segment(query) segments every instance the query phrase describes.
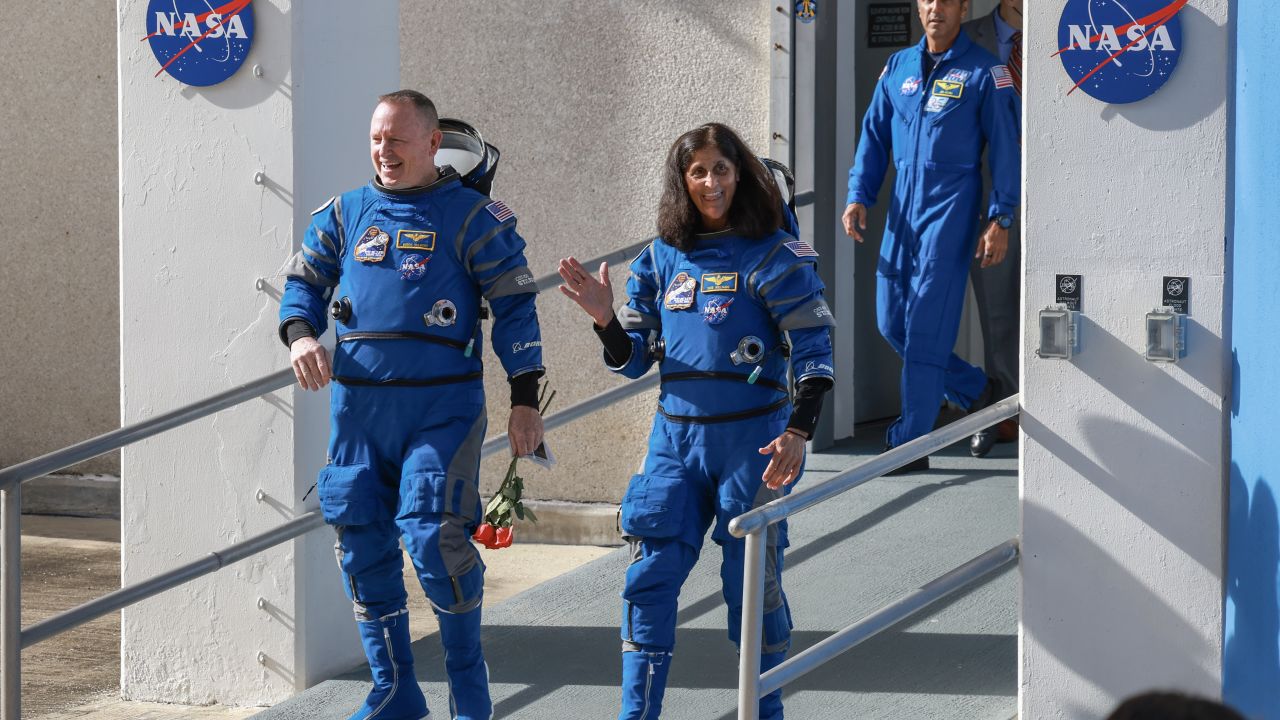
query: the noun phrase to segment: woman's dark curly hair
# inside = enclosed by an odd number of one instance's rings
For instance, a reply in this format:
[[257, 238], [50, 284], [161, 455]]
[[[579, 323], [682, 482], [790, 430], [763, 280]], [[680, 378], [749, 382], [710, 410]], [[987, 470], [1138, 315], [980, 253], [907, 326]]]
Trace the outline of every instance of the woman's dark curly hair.
[[664, 241], [682, 251], [689, 251], [694, 245], [694, 235], [702, 230], [702, 218], [690, 196], [685, 183], [685, 174], [696, 151], [713, 146], [738, 169], [739, 177], [728, 215], [728, 224], [740, 235], [757, 240], [776, 231], [781, 225], [781, 195], [769, 171], [733, 130], [721, 123], [709, 123], [681, 135], [672, 146], [668, 154], [663, 181], [663, 191], [658, 210], [657, 231]]

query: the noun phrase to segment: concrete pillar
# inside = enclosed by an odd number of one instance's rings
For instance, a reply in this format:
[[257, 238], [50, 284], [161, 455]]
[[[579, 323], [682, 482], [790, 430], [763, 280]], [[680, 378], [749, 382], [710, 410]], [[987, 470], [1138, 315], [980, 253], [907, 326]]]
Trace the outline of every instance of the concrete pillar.
[[[1103, 718], [1124, 696], [1152, 688], [1171, 688], [1213, 697], [1221, 695], [1227, 392], [1230, 360], [1224, 341], [1224, 240], [1228, 231], [1228, 90], [1231, 80], [1228, 0], [1199, 0], [1181, 9], [1181, 60], [1163, 88], [1144, 101], [1110, 106], [1076, 90], [1056, 54], [1063, 3], [1027, 3], [1024, 246], [1024, 298], [1020, 718]], [[1144, 314], [1160, 304], [1162, 276], [1190, 276], [1192, 289], [1186, 357], [1175, 365], [1146, 362]], [[1055, 274], [1083, 274], [1082, 350], [1071, 361], [1038, 359], [1037, 311], [1055, 301]]]
[[[398, 2], [352, 4], [335, 0], [252, 2], [256, 37], [242, 69], [222, 84], [193, 88], [162, 72], [143, 38], [156, 24], [143, 0], [119, 0], [118, 10], [120, 153], [121, 422], [127, 424], [286, 367], [287, 354], [275, 335], [280, 267], [300, 242], [310, 211], [334, 193], [359, 184], [370, 176], [366, 130], [376, 95], [397, 88], [399, 79]], [[322, 530], [128, 609], [122, 618], [122, 694], [129, 699], [190, 703], [259, 704], [277, 702], [301, 688], [354, 665], [360, 657], [350, 611], [334, 566], [331, 531]], [[314, 493], [302, 502], [325, 458], [327, 397], [286, 389], [126, 449], [122, 459], [122, 582], [127, 585], [265, 531], [318, 504]], [[209, 39], [204, 54], [223, 52]]]

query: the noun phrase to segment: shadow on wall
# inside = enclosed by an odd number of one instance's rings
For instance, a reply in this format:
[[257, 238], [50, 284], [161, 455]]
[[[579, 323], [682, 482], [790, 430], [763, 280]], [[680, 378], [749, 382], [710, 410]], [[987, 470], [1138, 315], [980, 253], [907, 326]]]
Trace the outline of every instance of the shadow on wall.
[[1225, 103], [1227, 87], [1217, 69], [1221, 67], [1214, 59], [1207, 57], [1214, 48], [1232, 47], [1225, 36], [1229, 31], [1225, 25], [1221, 26], [1188, 3], [1178, 14], [1182, 27], [1183, 43], [1182, 54], [1172, 75], [1160, 93], [1178, 96], [1177, 112], [1170, 112], [1170, 103], [1103, 104], [1100, 114], [1101, 120], [1110, 121], [1118, 115], [1140, 127], [1154, 131], [1169, 131], [1186, 129], [1202, 121]]
[[1280, 719], [1280, 709], [1277, 705], [1276, 689], [1280, 684], [1280, 605], [1277, 595], [1277, 571], [1280, 565], [1280, 530], [1278, 526], [1276, 500], [1267, 482], [1261, 477], [1255, 482], [1251, 494], [1238, 465], [1232, 463], [1230, 477], [1230, 517], [1232, 521], [1231, 540], [1247, 547], [1247, 551], [1235, 549], [1231, 552], [1226, 587], [1226, 622], [1223, 666], [1224, 678], [1223, 697], [1249, 717], [1261, 720]]
[[[1090, 346], [1090, 353], [1080, 357], [1080, 369], [1140, 416], [1156, 424], [1164, 435], [1143, 431], [1125, 420], [1090, 414], [1080, 416], [1080, 431], [1085, 441], [1083, 448], [1055, 434], [1035, 417], [1024, 413], [1021, 422], [1030, 437], [1063, 462], [1215, 576], [1221, 575], [1220, 527], [1217, 522], [1186, 523], [1183, 508], [1188, 499], [1212, 497], [1216, 491], [1203, 485], [1208, 482], [1218, 483], [1219, 469], [1205, 458], [1217, 456], [1222, 438], [1221, 427], [1206, 428], [1202, 419], [1220, 416], [1220, 411], [1189, 389], [1165, 368], [1144, 360], [1140, 353], [1088, 318], [1081, 317], [1082, 332]], [[1222, 392], [1220, 380], [1210, 378], [1208, 369], [1179, 364], [1179, 368], [1213, 392]], [[1142, 448], [1142, 452], [1118, 453], [1115, 448]], [[1197, 324], [1188, 333], [1202, 334], [1208, 332]], [[1210, 338], [1202, 338], [1201, 346], [1209, 346]]]
[[[1173, 686], [1193, 692], [1217, 694], [1218, 677], [1196, 659], [1206, 657], [1205, 638], [1162, 598], [1151, 591], [1106, 550], [1055, 513], [1043, 507], [1028, 503], [1023, 506], [1023, 528], [1035, 528], [1037, 547], [1045, 549], [1039, 561], [1022, 565], [1023, 587], [1039, 589], [1024, 607], [1022, 623], [1025, 632], [1070, 670], [1099, 689], [1109, 704], [1147, 687]], [[1108, 709], [1075, 707], [1064, 717], [1094, 718]], [[1043, 434], [1043, 425], [1028, 429], [1024, 413], [1024, 431]], [[1041, 599], [1053, 599], [1050, 608], [1035, 604]], [[1063, 625], [1078, 629], [1072, 633], [1061, 632]], [[1074, 569], [1063, 572], [1064, 565]]]

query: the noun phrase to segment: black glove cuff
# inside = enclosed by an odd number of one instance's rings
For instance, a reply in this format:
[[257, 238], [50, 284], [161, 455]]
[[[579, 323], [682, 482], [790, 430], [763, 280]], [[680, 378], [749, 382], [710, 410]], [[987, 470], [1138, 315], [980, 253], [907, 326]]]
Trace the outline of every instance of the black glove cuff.
[[283, 323], [279, 330], [280, 336], [286, 347], [291, 347], [294, 342], [299, 339], [305, 337], [316, 338], [318, 334], [312, 326], [306, 321], [300, 318], [290, 318]]
[[616, 368], [625, 365], [629, 360], [633, 349], [630, 337], [622, 327], [619, 320], [615, 315], [605, 328], [601, 328], [593, 322], [592, 326], [603, 345], [610, 366]]
[[544, 374], [542, 369], [523, 373], [513, 378], [509, 378], [511, 403], [511, 407], [522, 406], [527, 406], [538, 410], [539, 381]]
[[823, 377], [813, 377], [802, 380], [797, 386], [793, 406], [793, 411], [787, 425], [787, 429], [793, 429], [803, 432], [808, 438], [812, 436], [820, 415], [825, 394], [834, 385], [831, 379]]

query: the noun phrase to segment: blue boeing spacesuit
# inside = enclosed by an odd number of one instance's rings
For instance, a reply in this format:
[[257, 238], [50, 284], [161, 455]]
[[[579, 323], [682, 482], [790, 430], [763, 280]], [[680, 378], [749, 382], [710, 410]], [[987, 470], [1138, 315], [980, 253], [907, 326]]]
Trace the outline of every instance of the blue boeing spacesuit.
[[892, 55], [883, 71], [863, 123], [855, 160], [849, 174], [848, 204], [874, 205], [890, 161], [897, 169], [893, 206], [889, 213], [877, 271], [877, 307], [879, 330], [904, 361], [901, 383], [902, 414], [888, 431], [887, 444], [895, 447], [932, 430], [943, 395], [968, 408], [986, 386], [986, 374], [953, 354], [976, 235], [973, 220], [981, 212], [981, 156], [986, 146], [995, 183], [987, 205], [986, 218], [1010, 215], [1019, 203], [1020, 151], [1015, 89], [1006, 67], [962, 33], [926, 75], [926, 41]]
[[514, 215], [504, 204], [463, 186], [453, 169], [444, 168], [439, 179], [425, 187], [392, 191], [375, 182], [332, 199], [316, 212], [289, 275], [280, 313], [282, 332], [288, 323], [301, 320], [323, 333], [328, 309], [337, 321], [337, 346], [334, 354], [329, 461], [317, 480], [324, 520], [338, 529], [336, 551], [374, 677], [374, 690], [354, 718], [397, 720], [424, 717], [427, 707], [413, 674], [399, 540], [402, 536], [423, 588], [439, 619], [454, 718], [488, 719], [493, 712], [479, 636], [484, 566], [469, 539], [482, 514], [477, 475], [486, 419], [481, 362], [482, 297], [493, 312], [492, 342], [509, 378], [542, 371], [541, 341], [535, 308], [535, 282], [526, 265]]
[[[632, 544], [633, 557], [622, 594], [623, 686], [622, 719], [658, 718], [674, 643], [678, 592], [700, 552], [706, 531], [714, 522], [713, 540], [723, 548], [723, 593], [729, 608], [729, 638], [739, 643], [744, 542], [727, 533], [729, 520], [782, 495], [786, 490], [772, 490], [761, 482], [769, 458], [757, 452], [785, 430], [791, 410], [787, 382], [788, 365], [798, 383], [817, 377], [828, 383], [833, 374], [829, 327], [835, 324], [824, 298], [811, 247], [780, 231], [756, 241], [727, 231], [696, 236], [694, 247], [686, 253], [656, 239], [631, 264], [627, 303], [618, 313], [631, 345], [626, 359], [611, 355], [606, 344], [606, 364], [626, 377], [639, 378], [657, 361], [663, 384], [643, 470], [632, 478], [622, 503], [621, 528]], [[783, 523], [769, 528], [762, 665], [767, 669], [781, 663], [790, 644], [791, 617], [780, 584], [787, 527]], [[781, 718], [780, 690], [761, 700], [761, 718]]]

